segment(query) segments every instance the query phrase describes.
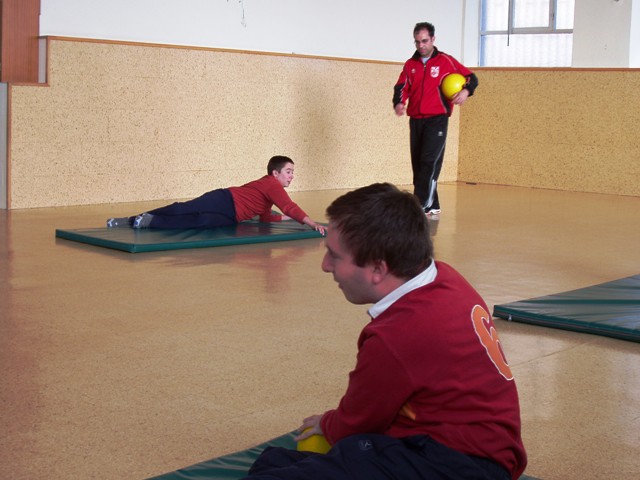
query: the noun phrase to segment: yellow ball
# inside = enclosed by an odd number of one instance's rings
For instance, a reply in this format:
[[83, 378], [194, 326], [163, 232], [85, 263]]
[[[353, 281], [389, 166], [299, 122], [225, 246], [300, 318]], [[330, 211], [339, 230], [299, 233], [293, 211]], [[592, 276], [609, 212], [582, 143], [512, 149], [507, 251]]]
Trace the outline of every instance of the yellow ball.
[[466, 78], [462, 75], [458, 73], [450, 73], [444, 77], [441, 83], [441, 90], [444, 95], [449, 99], [450, 99], [456, 94], [461, 91], [466, 83]]
[[303, 451], [312, 452], [325, 454], [332, 448], [327, 441], [324, 436], [315, 434], [297, 443], [297, 451]]

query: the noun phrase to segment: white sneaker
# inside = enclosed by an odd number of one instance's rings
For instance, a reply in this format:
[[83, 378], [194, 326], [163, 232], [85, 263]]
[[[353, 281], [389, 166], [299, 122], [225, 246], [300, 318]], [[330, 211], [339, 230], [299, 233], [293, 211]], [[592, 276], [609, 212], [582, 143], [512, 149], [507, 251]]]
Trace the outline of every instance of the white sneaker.
[[107, 227], [110, 228], [125, 227], [129, 227], [129, 218], [127, 217], [120, 217], [116, 218], [112, 218], [108, 219], [107, 223]]
[[153, 217], [153, 215], [148, 213], [143, 213], [135, 217], [132, 227], [136, 229], [148, 228], [150, 224]]

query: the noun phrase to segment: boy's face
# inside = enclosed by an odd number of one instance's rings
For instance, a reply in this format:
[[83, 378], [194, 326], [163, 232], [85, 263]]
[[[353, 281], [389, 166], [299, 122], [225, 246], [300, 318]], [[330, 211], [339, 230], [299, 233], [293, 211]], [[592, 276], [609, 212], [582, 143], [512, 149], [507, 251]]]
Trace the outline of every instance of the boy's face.
[[373, 296], [370, 289], [373, 267], [368, 266], [362, 267], [357, 266], [354, 261], [353, 256], [343, 244], [341, 240], [340, 232], [331, 221], [327, 229], [325, 244], [326, 250], [322, 263], [322, 270], [327, 273], [332, 273], [334, 279], [348, 301], [354, 304], [360, 304], [375, 303], [376, 299]]
[[286, 163], [279, 172], [275, 170], [272, 173], [284, 188], [288, 187], [293, 179], [294, 175], [294, 165], [291, 163]]

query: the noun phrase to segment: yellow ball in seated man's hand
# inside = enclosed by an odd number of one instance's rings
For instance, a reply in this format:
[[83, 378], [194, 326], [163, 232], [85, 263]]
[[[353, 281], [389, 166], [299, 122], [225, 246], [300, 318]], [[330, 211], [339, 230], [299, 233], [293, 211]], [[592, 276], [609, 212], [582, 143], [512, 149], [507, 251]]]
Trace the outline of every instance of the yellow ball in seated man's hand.
[[331, 448], [330, 444], [327, 441], [324, 436], [316, 434], [302, 440], [297, 443], [297, 451], [303, 451], [312, 452], [324, 454], [328, 452]]

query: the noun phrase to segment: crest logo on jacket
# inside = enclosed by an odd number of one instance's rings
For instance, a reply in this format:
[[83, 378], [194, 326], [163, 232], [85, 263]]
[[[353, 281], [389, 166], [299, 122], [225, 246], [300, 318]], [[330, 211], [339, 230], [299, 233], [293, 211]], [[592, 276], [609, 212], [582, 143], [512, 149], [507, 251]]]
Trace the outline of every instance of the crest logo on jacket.
[[437, 78], [439, 75], [439, 66], [432, 66], [431, 69], [430, 74], [432, 78]]

